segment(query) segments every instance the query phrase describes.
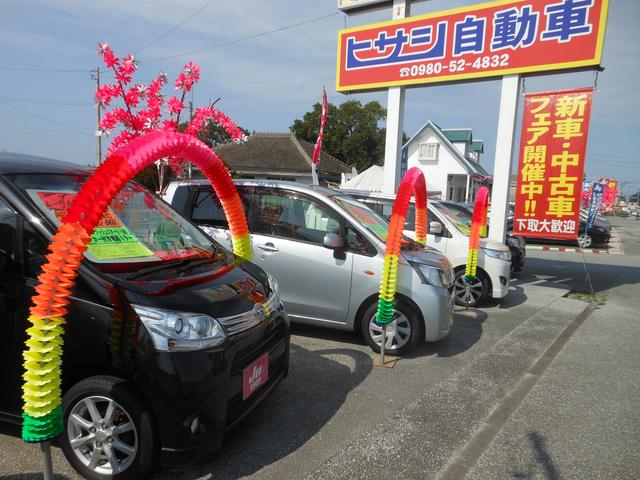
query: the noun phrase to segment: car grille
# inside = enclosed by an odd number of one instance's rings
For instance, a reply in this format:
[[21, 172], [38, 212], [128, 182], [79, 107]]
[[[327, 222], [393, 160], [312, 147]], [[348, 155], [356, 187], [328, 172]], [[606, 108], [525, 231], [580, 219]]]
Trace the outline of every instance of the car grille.
[[278, 308], [280, 301], [277, 293], [273, 292], [272, 294], [262, 306], [262, 314], [260, 308], [255, 308], [249, 311], [236, 315], [220, 318], [218, 320], [229, 336], [236, 335], [257, 325], [264, 321]]
[[[268, 390], [280, 379], [286, 368], [286, 338], [283, 334], [283, 328], [275, 328], [267, 339], [258, 346], [240, 356], [235, 359], [231, 368], [231, 392], [238, 392], [227, 401], [227, 428], [231, 427], [236, 423], [261, 399], [263, 392]], [[245, 401], [242, 397], [242, 391], [243, 369], [266, 352], [269, 354], [269, 379]]]

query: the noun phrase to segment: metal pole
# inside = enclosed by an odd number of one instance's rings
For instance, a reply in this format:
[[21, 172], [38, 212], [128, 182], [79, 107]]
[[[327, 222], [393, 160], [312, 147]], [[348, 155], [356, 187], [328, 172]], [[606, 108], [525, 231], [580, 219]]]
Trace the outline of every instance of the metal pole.
[[43, 471], [44, 475], [44, 480], [54, 480], [51, 453], [51, 448], [50, 441], [44, 441], [40, 443], [40, 447], [43, 455], [44, 467]]
[[380, 354], [380, 359], [381, 365], [379, 366], [384, 366], [385, 362], [385, 354], [386, 334], [386, 329], [387, 325], [383, 323], [382, 328], [382, 338]]
[[[400, 181], [400, 162], [402, 146], [405, 97], [405, 87], [389, 87], [388, 92], [385, 149], [383, 187], [384, 193], [393, 194], [395, 193]], [[392, 20], [404, 18], [410, 15], [409, 10], [409, 6], [410, 0], [394, 0]]]
[[514, 143], [516, 122], [519, 100], [520, 78], [518, 74], [503, 76], [502, 82], [494, 167], [494, 178], [491, 196], [490, 226], [488, 238], [504, 244], [506, 229], [506, 216], [515, 141]]
[[[103, 138], [99, 135], [95, 138], [97, 138], [97, 149], [96, 153], [97, 159], [97, 165], [100, 165], [102, 161], [102, 145], [101, 138]], [[100, 130], [101, 114], [101, 106], [99, 102], [96, 106], [97, 116], [97, 123], [96, 130]], [[96, 88], [96, 92], [100, 87], [100, 68], [96, 66], [95, 72]]]

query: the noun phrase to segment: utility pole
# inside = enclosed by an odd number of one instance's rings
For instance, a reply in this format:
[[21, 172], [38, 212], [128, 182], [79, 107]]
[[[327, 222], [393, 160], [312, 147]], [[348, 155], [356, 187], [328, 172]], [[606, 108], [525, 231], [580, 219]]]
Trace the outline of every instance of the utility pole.
[[[97, 143], [97, 149], [96, 153], [97, 157], [97, 165], [99, 166], [102, 161], [102, 135], [96, 135]], [[96, 92], [100, 87], [100, 68], [96, 67], [93, 71], [92, 78], [96, 80]], [[96, 106], [97, 116], [97, 123], [96, 130], [98, 131], [100, 130], [101, 114], [101, 104], [98, 102]]]
[[[190, 100], [189, 103], [190, 123], [193, 121], [193, 101], [194, 100]], [[191, 180], [192, 178], [192, 162], [188, 160], [188, 179]], [[193, 99], [193, 91], [191, 93], [192, 95], [192, 99]]]

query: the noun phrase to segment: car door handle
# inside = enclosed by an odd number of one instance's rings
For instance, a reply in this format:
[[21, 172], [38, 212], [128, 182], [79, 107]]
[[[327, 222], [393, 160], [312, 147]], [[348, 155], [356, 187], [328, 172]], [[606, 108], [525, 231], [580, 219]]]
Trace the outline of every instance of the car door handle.
[[276, 252], [280, 250], [277, 247], [271, 243], [266, 243], [268, 244], [264, 244], [258, 245], [258, 249], [259, 248], [262, 250], [270, 252]]

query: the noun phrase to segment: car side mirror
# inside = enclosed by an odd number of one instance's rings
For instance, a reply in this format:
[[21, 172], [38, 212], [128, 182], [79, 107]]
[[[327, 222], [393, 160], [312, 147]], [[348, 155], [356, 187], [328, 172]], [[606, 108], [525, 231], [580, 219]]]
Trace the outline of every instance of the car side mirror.
[[324, 237], [323, 242], [323, 246], [329, 249], [336, 250], [344, 248], [345, 241], [343, 237], [335, 233], [327, 233]]
[[441, 223], [437, 221], [433, 221], [429, 223], [429, 227], [428, 232], [434, 235], [441, 235], [443, 231], [443, 227]]

